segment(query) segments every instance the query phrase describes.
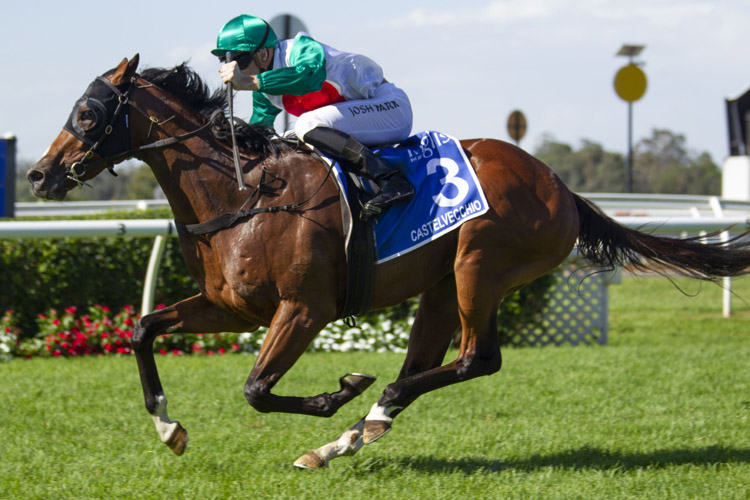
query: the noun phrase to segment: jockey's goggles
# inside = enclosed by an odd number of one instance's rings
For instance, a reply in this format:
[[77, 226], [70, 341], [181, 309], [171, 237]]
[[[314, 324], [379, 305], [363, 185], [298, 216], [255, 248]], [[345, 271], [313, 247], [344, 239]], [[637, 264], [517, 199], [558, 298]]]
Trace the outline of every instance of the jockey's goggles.
[[[257, 51], [251, 52], [231, 52], [231, 57], [232, 61], [236, 61], [238, 65], [241, 70], [245, 70], [253, 60], [253, 59]], [[227, 63], [226, 53], [218, 56], [220, 63]]]

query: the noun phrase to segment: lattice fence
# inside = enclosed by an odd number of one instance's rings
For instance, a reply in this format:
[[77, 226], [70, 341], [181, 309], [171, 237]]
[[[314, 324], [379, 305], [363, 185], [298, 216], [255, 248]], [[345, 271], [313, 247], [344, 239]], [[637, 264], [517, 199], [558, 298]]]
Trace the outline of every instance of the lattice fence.
[[589, 345], [596, 343], [602, 345], [607, 344], [608, 314], [608, 285], [619, 282], [621, 275], [616, 272], [591, 274], [597, 270], [580, 261], [566, 261], [555, 285], [551, 290], [548, 304], [537, 316], [532, 324], [521, 325], [504, 340], [504, 344], [517, 346], [576, 345], [580, 344]]

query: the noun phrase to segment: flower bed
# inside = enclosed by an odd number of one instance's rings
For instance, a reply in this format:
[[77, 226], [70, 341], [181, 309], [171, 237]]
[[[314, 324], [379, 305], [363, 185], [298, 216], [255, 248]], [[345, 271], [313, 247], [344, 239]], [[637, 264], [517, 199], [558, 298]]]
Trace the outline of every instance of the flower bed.
[[[0, 321], [0, 360], [8, 360], [14, 357], [71, 357], [97, 355], [132, 355], [131, 340], [134, 328], [139, 318], [132, 306], [126, 306], [116, 314], [107, 306], [95, 305], [82, 314], [76, 307], [69, 307], [60, 312], [52, 308], [47, 314], [38, 314], [37, 323], [39, 332], [35, 337], [22, 340], [13, 311], [7, 311]], [[309, 347], [308, 351], [365, 351], [370, 352], [405, 351], [412, 319], [392, 321], [381, 313], [367, 316], [371, 322], [364, 322], [358, 327], [347, 326], [341, 321], [330, 324], [320, 333]], [[160, 335], [154, 342], [154, 353], [176, 356], [188, 354], [195, 354], [211, 356], [232, 353], [257, 353], [265, 337], [267, 330], [263, 327], [254, 332], [245, 333], [195, 334]]]
[[[38, 356], [69, 357], [92, 355], [128, 355], [132, 353], [130, 340], [139, 317], [132, 306], [125, 306], [116, 314], [107, 306], [95, 305], [82, 314], [76, 307], [69, 307], [60, 312], [54, 309], [36, 318], [36, 335], [27, 331], [25, 337], [19, 329], [19, 315], [7, 310], [0, 320], [0, 361], [18, 357], [34, 357]], [[318, 334], [310, 345], [307, 351], [340, 352], [354, 351], [369, 352], [405, 352], [411, 327], [418, 307], [418, 298], [413, 298], [396, 306], [359, 316], [360, 326], [351, 326], [340, 320], [330, 324]], [[268, 330], [261, 328], [249, 333], [190, 334], [161, 335], [154, 341], [154, 352], [163, 355], [200, 354], [210, 356], [231, 353], [258, 353]], [[518, 326], [535, 324], [543, 307], [547, 303], [550, 287], [557, 280], [553, 272], [534, 281], [505, 299], [498, 310], [498, 332], [502, 344], [507, 343], [509, 336]]]

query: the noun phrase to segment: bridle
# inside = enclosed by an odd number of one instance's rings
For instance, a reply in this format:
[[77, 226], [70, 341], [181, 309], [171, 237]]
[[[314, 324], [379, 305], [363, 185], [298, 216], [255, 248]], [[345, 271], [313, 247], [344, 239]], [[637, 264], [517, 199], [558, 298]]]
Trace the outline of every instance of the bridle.
[[[130, 99], [134, 88], [147, 88], [155, 86], [136, 74], [125, 84], [115, 85], [103, 76], [99, 76], [90, 85], [82, 97], [76, 103], [66, 123], [63, 128], [80, 140], [89, 148], [82, 158], [72, 164], [67, 174], [67, 178], [82, 186], [87, 184], [81, 179], [85, 174], [95, 153], [107, 164], [107, 170], [113, 175], [117, 175], [114, 171], [114, 164], [145, 151], [162, 148], [181, 142], [196, 136], [211, 126], [217, 116], [223, 114], [223, 110], [216, 110], [209, 118], [205, 124], [190, 132], [160, 140], [133, 148], [130, 133], [112, 136], [113, 132], [121, 127], [129, 128], [129, 111], [132, 107], [151, 122], [147, 136], [150, 137], [154, 125], [160, 126], [172, 120], [175, 116], [162, 121], [151, 115]], [[213, 233], [232, 226], [239, 221], [257, 214], [299, 210], [310, 202], [321, 189], [333, 172], [329, 166], [326, 176], [312, 195], [303, 201], [289, 204], [244, 209], [260, 191], [264, 181], [262, 180], [238, 211], [224, 214], [204, 222], [193, 224], [184, 224], [174, 221], [179, 234], [191, 236]], [[79, 122], [79, 109], [85, 104], [97, 116], [93, 129], [85, 130]], [[135, 85], [138, 80], [144, 81], [144, 85]]]
[[[148, 113], [130, 99], [133, 88], [147, 88], [153, 85], [144, 80], [145, 85], [136, 86], [136, 81], [141, 78], [136, 73], [126, 85], [116, 86], [105, 77], [99, 76], [90, 85], [82, 97], [76, 102], [67, 122], [63, 128], [85, 144], [89, 148], [82, 158], [71, 165], [66, 177], [81, 186], [88, 185], [82, 179], [96, 152], [107, 165], [107, 169], [112, 175], [117, 176], [114, 170], [114, 164], [148, 150], [163, 148], [196, 136], [209, 127], [218, 111], [205, 124], [190, 132], [133, 148], [130, 133], [112, 135], [116, 129], [129, 128], [130, 108], [136, 110], [151, 122], [147, 136], [150, 137], [154, 125], [160, 126], [174, 118], [174, 116], [162, 121]], [[84, 129], [79, 120], [79, 111], [85, 104], [97, 119], [92, 129]]]

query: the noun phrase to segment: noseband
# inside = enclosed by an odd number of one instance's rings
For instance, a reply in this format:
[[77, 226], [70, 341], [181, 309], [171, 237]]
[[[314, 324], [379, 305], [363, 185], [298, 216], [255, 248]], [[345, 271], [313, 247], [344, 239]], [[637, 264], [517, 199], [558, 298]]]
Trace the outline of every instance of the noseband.
[[[116, 86], [105, 77], [99, 76], [91, 83], [84, 94], [76, 103], [63, 129], [81, 141], [89, 148], [82, 158], [71, 165], [66, 177], [82, 186], [86, 183], [81, 179], [85, 174], [95, 153], [99, 155], [107, 165], [107, 171], [116, 176], [114, 165], [143, 151], [165, 147], [185, 140], [197, 135], [210, 126], [213, 120], [213, 116], [203, 125], [192, 132], [143, 145], [133, 149], [129, 129], [129, 108], [135, 109], [151, 122], [147, 138], [151, 135], [153, 125], [161, 125], [170, 121], [174, 116], [160, 122], [156, 117], [150, 115], [131, 100], [131, 93], [139, 76], [135, 74], [126, 85]], [[81, 118], [83, 112], [92, 112], [95, 118], [94, 125], [86, 129]], [[146, 88], [153, 85], [147, 82], [141, 88]], [[112, 134], [123, 130], [127, 133]]]

